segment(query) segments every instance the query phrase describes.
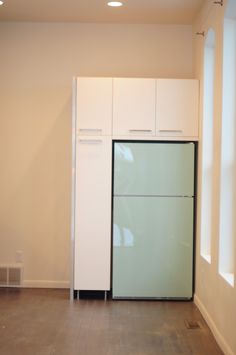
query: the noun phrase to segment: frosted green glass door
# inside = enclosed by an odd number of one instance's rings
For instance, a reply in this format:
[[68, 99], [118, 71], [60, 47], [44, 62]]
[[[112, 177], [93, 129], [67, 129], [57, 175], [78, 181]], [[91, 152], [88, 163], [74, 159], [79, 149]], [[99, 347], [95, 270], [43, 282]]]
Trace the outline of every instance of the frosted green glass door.
[[113, 275], [112, 288], [113, 298], [185, 298], [187, 299], [192, 297], [193, 234], [193, 198], [169, 197], [146, 197], [140, 196], [136, 197], [116, 196], [113, 201]]
[[190, 196], [194, 195], [194, 143], [180, 143], [132, 142], [116, 142], [114, 149], [114, 195], [137, 195]]

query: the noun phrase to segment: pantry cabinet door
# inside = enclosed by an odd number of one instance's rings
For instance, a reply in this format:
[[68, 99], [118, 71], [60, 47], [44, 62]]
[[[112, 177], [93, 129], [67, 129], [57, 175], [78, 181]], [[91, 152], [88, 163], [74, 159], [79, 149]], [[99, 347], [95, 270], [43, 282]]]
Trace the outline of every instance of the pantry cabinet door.
[[102, 137], [80, 136], [77, 139], [76, 156], [76, 181], [75, 226], [74, 287], [75, 290], [110, 290], [110, 265], [111, 243], [111, 197], [112, 143], [110, 137]]

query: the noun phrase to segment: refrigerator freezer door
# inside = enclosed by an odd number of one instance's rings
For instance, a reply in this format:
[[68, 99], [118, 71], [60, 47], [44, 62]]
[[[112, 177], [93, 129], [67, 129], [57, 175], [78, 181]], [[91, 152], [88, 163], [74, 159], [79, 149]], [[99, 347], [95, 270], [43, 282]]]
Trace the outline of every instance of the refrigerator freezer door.
[[115, 142], [114, 154], [115, 158], [114, 163], [114, 195], [139, 195], [178, 196], [194, 196], [194, 143], [175, 143], [133, 142], [129, 143], [125, 142]]
[[164, 197], [114, 197], [114, 204], [113, 227], [113, 275], [112, 288], [113, 298], [159, 298], [188, 299], [192, 297], [193, 251], [193, 198]]

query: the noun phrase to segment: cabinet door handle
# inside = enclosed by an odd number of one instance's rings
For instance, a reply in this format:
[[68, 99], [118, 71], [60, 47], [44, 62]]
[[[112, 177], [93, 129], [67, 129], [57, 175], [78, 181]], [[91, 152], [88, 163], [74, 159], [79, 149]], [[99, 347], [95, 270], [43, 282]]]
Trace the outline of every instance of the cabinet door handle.
[[170, 132], [179, 133], [183, 133], [183, 131], [181, 130], [169, 129], [171, 130], [159, 130], [159, 132], [164, 132], [162, 133], [167, 132], [167, 133]]
[[96, 128], [82, 128], [84, 129], [79, 129], [79, 132], [102, 132], [102, 129]]
[[103, 141], [100, 139], [79, 139], [79, 143], [84, 144], [101, 144]]
[[129, 132], [132, 133], [140, 133], [141, 132], [146, 133], [150, 133], [153, 131], [149, 129], [130, 129]]

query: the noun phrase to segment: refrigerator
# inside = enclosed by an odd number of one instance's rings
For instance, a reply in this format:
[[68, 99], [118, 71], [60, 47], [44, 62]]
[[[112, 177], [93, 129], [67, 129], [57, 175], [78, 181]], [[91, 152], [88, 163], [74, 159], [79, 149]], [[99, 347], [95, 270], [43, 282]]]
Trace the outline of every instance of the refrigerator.
[[119, 299], [191, 299], [193, 294], [193, 263], [194, 231], [194, 188], [195, 144], [191, 142], [170, 142], [114, 141], [113, 146], [113, 221], [112, 244], [112, 299]]

